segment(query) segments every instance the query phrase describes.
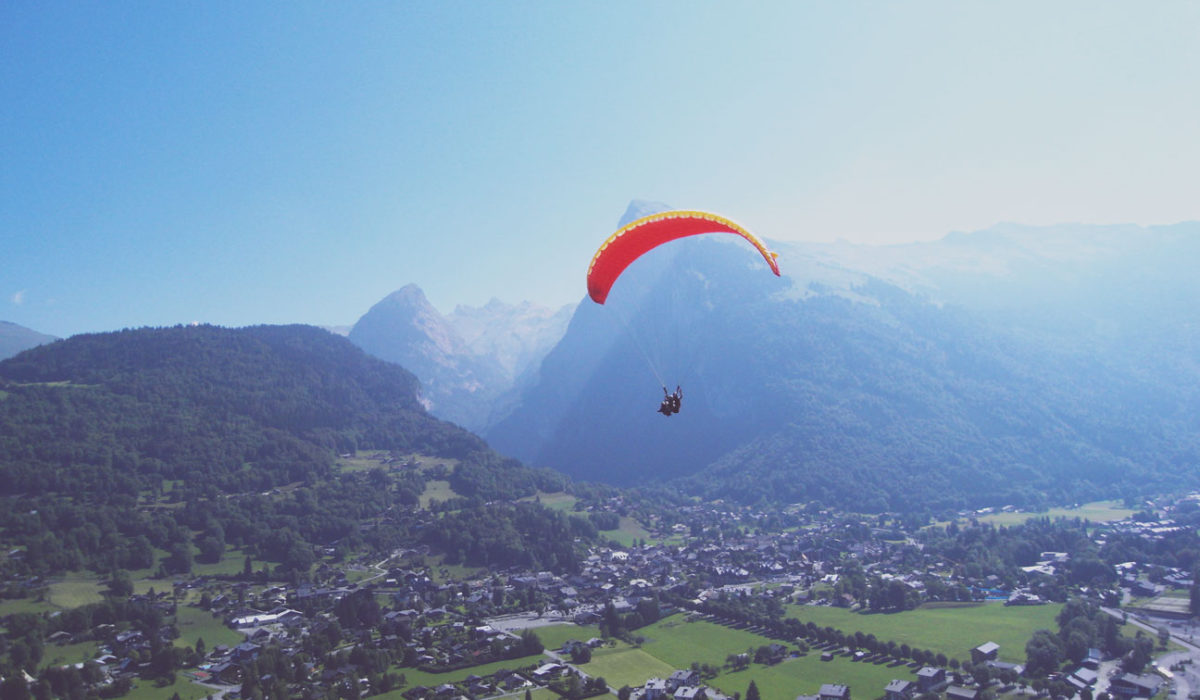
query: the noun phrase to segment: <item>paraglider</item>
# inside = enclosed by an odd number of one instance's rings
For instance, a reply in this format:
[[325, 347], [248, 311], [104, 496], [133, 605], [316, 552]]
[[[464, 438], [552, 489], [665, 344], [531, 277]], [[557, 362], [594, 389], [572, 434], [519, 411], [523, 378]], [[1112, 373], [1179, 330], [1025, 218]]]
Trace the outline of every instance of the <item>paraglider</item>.
[[775, 253], [768, 250], [763, 242], [743, 227], [724, 217], [702, 211], [667, 211], [640, 218], [623, 227], [610, 236], [601, 246], [590, 263], [587, 276], [588, 292], [591, 299], [599, 304], [604, 304], [613, 285], [624, 270], [640, 256], [664, 243], [685, 237], [711, 233], [730, 233], [743, 237], [758, 250], [776, 276], [780, 275]]
[[[638, 219], [620, 228], [603, 243], [592, 259], [588, 269], [587, 282], [589, 296], [596, 304], [604, 304], [613, 285], [629, 265], [649, 251], [665, 243], [689, 236], [713, 233], [728, 233], [740, 236], [756, 248], [776, 277], [781, 275], [776, 259], [777, 255], [769, 250], [761, 240], [740, 225], [719, 215], [700, 211], [676, 210], [653, 214]], [[678, 386], [672, 395], [663, 384], [664, 399], [657, 411], [666, 416], [680, 413], [683, 390]], [[657, 377], [659, 371], [652, 367]]]
[[669, 416], [678, 413], [681, 408], [682, 392], [681, 387], [677, 385], [675, 392], [672, 394], [668, 392], [665, 386], [663, 387], [664, 397], [658, 411], [664, 415]]

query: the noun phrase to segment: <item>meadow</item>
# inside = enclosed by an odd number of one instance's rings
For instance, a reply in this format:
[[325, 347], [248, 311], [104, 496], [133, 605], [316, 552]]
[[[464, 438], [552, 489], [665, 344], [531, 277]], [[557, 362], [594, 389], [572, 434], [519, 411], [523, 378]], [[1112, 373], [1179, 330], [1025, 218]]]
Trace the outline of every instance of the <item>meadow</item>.
[[918, 647], [964, 661], [970, 660], [970, 649], [990, 640], [1000, 645], [999, 660], [1024, 664], [1026, 644], [1036, 629], [1056, 629], [1055, 619], [1062, 606], [1058, 604], [1035, 606], [1006, 606], [998, 602], [950, 606], [928, 605], [911, 611], [867, 614], [826, 606], [791, 605], [787, 609], [787, 616], [824, 627], [829, 626], [849, 634], [860, 631], [866, 634], [874, 634], [877, 639]]
[[213, 617], [211, 613], [198, 608], [181, 605], [176, 608], [176, 624], [180, 631], [180, 636], [173, 641], [176, 647], [195, 647], [198, 638], [204, 640], [206, 647], [210, 650], [215, 646], [221, 644], [232, 647], [245, 641], [244, 635], [226, 626], [220, 618]]
[[1031, 513], [1027, 512], [993, 513], [977, 517], [979, 521], [1000, 526], [1009, 526], [1021, 524], [1032, 518], [1078, 518], [1097, 523], [1107, 523], [1126, 519], [1134, 513], [1133, 509], [1126, 508], [1118, 501], [1100, 501], [1085, 504], [1075, 507], [1055, 507], [1043, 512]]
[[[727, 655], [744, 653], [775, 641], [747, 631], [734, 629], [701, 619], [689, 620], [682, 615], [676, 615], [636, 631], [646, 639], [639, 648], [622, 644], [615, 648], [598, 650], [582, 669], [590, 675], [603, 676], [611, 687], [639, 686], [652, 677], [666, 678], [675, 670], [688, 668], [695, 662], [723, 668]], [[802, 693], [815, 694], [823, 683], [844, 683], [871, 697], [882, 694], [883, 687], [894, 678], [915, 679], [913, 670], [907, 667], [855, 662], [839, 655], [829, 662], [820, 662], [820, 654], [815, 651], [798, 658], [791, 658], [773, 666], [754, 664], [743, 671], [724, 671], [706, 683], [731, 695], [736, 692], [744, 695], [750, 680], [754, 680], [765, 698], [787, 698]]]

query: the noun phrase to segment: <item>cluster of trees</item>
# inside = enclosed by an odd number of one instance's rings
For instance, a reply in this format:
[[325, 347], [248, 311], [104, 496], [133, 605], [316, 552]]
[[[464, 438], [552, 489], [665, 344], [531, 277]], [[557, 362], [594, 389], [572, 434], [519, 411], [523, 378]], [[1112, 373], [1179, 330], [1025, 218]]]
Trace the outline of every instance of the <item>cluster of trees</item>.
[[594, 541], [598, 533], [588, 519], [562, 513], [529, 501], [461, 509], [448, 513], [430, 523], [420, 535], [422, 541], [446, 553], [445, 563], [500, 568], [516, 566], [535, 570], [578, 571], [579, 555], [575, 545], [576, 537]]
[[1079, 599], [1071, 599], [1064, 606], [1057, 617], [1057, 631], [1037, 630], [1026, 646], [1026, 673], [1039, 676], [1077, 666], [1086, 656], [1089, 649], [1095, 648], [1107, 655], [1121, 658], [1122, 667], [1129, 672], [1140, 673], [1150, 661], [1156, 641], [1140, 631], [1132, 638], [1122, 635], [1120, 622], [1091, 602]]

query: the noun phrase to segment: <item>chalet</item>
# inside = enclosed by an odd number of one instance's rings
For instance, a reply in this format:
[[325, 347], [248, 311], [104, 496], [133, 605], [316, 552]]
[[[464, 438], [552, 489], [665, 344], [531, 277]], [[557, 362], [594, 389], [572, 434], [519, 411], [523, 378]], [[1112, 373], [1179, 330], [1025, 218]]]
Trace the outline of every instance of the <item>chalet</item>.
[[242, 669], [240, 665], [231, 663], [219, 663], [210, 667], [209, 671], [213, 678], [222, 683], [231, 685], [240, 683], [242, 679]]
[[686, 686], [696, 686], [700, 685], [701, 679], [700, 674], [693, 670], [688, 669], [686, 670], [677, 670], [672, 673], [667, 680], [668, 689], [674, 690]]
[[659, 678], [652, 678], [647, 680], [643, 687], [643, 696], [644, 700], [664, 700], [669, 694], [666, 680]]
[[1110, 694], [1124, 698], [1140, 697], [1145, 698], [1152, 698], [1157, 694], [1164, 682], [1162, 678], [1156, 675], [1140, 675], [1125, 673], [1114, 675], [1110, 680], [1109, 689]]
[[48, 641], [49, 641], [55, 644], [61, 645], [70, 643], [73, 637], [69, 632], [63, 631], [58, 631], [48, 636]]
[[917, 673], [918, 690], [923, 693], [930, 692], [937, 692], [946, 683], [946, 675], [944, 669], [926, 666], [920, 669]]
[[946, 691], [946, 696], [947, 700], [978, 700], [979, 691], [975, 689], [958, 686], [950, 686]]
[[1000, 646], [993, 642], [989, 641], [971, 650], [971, 655], [972, 663], [978, 664], [997, 659]]
[[885, 688], [885, 700], [910, 700], [914, 693], [916, 688], [916, 684], [910, 681], [894, 679]]
[[234, 647], [231, 653], [231, 659], [235, 661], [244, 661], [257, 658], [259, 652], [262, 648], [257, 644], [249, 642], [245, 642]]
[[547, 663], [534, 670], [531, 675], [538, 681], [545, 682], [558, 677], [562, 674], [565, 669], [562, 665], [553, 663]]
[[839, 684], [823, 684], [819, 691], [819, 696], [820, 700], [850, 700], [850, 690], [848, 686]]
[[705, 688], [696, 686], [680, 686], [675, 692], [673, 696], [674, 700], [705, 700], [706, 697]]

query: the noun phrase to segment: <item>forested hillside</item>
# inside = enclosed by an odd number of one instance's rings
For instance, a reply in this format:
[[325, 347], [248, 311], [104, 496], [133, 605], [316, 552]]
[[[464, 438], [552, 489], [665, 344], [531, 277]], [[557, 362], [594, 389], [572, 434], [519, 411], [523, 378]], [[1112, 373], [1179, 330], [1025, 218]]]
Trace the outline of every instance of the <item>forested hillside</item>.
[[[389, 546], [439, 541], [439, 534], [403, 514], [414, 509], [427, 477], [416, 470], [390, 476], [377, 469], [343, 474], [334, 468], [336, 455], [369, 449], [429, 455], [454, 461], [453, 473], [441, 476], [458, 485], [462, 508], [485, 508], [485, 501], [514, 498], [564, 486], [561, 476], [530, 470], [491, 451], [482, 440], [453, 425], [428, 416], [417, 401], [417, 381], [406, 370], [367, 355], [344, 338], [307, 326], [266, 326], [238, 329], [201, 326], [135, 330], [80, 336], [25, 352], [0, 365], [0, 539], [23, 550], [19, 562], [31, 572], [150, 567], [155, 549], [171, 553], [165, 568], [186, 571], [196, 548], [218, 558], [227, 544], [289, 569], [304, 570], [313, 562], [314, 545]], [[376, 518], [373, 528], [359, 528], [364, 518]]]

